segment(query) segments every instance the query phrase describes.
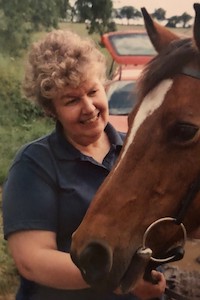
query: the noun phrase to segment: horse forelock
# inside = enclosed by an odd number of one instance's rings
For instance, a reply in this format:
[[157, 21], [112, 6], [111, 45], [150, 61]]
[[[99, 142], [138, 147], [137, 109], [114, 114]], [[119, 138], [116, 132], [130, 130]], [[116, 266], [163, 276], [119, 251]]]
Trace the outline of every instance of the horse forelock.
[[138, 98], [141, 100], [164, 79], [173, 78], [177, 74], [181, 73], [183, 67], [190, 63], [195, 59], [200, 62], [200, 54], [197, 48], [193, 44], [193, 40], [189, 38], [185, 39], [180, 39], [172, 41], [168, 46], [151, 60], [146, 66], [143, 71], [138, 81], [137, 90], [138, 88]]

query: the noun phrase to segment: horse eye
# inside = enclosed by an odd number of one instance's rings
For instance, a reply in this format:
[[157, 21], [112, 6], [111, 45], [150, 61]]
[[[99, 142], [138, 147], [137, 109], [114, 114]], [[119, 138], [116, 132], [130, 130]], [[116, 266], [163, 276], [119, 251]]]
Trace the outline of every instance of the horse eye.
[[177, 123], [171, 130], [171, 134], [170, 134], [176, 142], [186, 142], [194, 138], [195, 135], [199, 129], [199, 127], [191, 124], [185, 123]]

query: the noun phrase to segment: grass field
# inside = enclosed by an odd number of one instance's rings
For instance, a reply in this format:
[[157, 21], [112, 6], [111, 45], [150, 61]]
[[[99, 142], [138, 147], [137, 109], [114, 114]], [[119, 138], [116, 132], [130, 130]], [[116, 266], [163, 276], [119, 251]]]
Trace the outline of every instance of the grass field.
[[[0, 300], [10, 300], [14, 299], [14, 296], [13, 296], [18, 284], [18, 275], [13, 263], [13, 262], [8, 252], [7, 246], [5, 240], [3, 239], [2, 224], [2, 216], [0, 213], [0, 264]], [[1, 196], [1, 191], [0, 193], [0, 198]]]
[[[51, 125], [44, 120], [30, 120], [29, 124], [28, 122], [20, 124], [20, 126], [13, 128], [12, 124], [6, 127], [0, 127], [1, 144], [0, 157], [0, 170], [8, 170], [10, 164], [13, 157], [17, 150], [21, 145], [42, 135], [46, 133], [51, 129]], [[2, 221], [2, 214], [0, 213], [0, 300], [10, 300], [15, 299], [13, 295], [15, 290], [18, 283], [18, 276], [12, 260], [8, 252], [6, 243], [3, 238]], [[24, 60], [22, 59], [17, 60], [5, 59], [0, 57], [0, 66], [1, 72], [8, 69], [12, 72], [16, 73], [20, 78], [23, 76], [23, 68]], [[73, 30], [83, 36], [87, 36], [87, 31], [84, 25], [80, 24], [64, 23], [60, 24], [60, 28]], [[187, 30], [177, 29], [177, 32], [182, 35], [188, 35], [192, 29]], [[118, 26], [119, 30], [135, 29], [139, 27], [132, 26]], [[36, 40], [40, 37], [44, 35], [44, 31], [34, 35], [32, 40]], [[97, 42], [101, 41], [98, 35], [93, 35], [92, 38]], [[105, 49], [102, 49], [105, 55], [110, 59]], [[0, 211], [1, 213], [1, 189], [0, 191]], [[138, 28], [143, 31], [143, 26]]]

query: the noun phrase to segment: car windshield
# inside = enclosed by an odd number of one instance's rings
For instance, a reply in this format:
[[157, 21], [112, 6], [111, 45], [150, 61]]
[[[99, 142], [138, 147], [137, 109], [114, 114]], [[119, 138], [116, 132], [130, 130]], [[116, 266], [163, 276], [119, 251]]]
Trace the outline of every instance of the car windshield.
[[134, 55], [134, 56], [139, 55], [155, 55], [155, 51], [151, 43], [147, 34], [143, 33], [137, 33], [131, 34], [126, 33], [128, 34], [114, 35], [109, 36], [109, 39], [112, 46], [115, 50], [118, 55], [122, 56], [129, 55], [129, 56]]
[[109, 114], [112, 115], [128, 115], [134, 106], [136, 102], [136, 93], [134, 92], [135, 88], [135, 82], [133, 81], [117, 81], [112, 83], [107, 92], [108, 101], [109, 107]]

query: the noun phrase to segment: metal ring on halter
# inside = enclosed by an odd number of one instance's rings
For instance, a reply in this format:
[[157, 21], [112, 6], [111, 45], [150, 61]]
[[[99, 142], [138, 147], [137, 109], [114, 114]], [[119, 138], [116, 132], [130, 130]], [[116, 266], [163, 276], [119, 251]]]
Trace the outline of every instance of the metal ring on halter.
[[[151, 229], [156, 225], [162, 222], [169, 221], [176, 223], [176, 219], [171, 217], [163, 217], [165, 218], [161, 218], [152, 223], [146, 230], [143, 237], [143, 249], [147, 248], [146, 247], [145, 243], [146, 243], [147, 236]], [[164, 258], [154, 258], [152, 255], [150, 259], [155, 262], [163, 263], [171, 261], [174, 257], [175, 259], [175, 255], [172, 255], [172, 256]], [[187, 235], [186, 229], [183, 223], [180, 223], [181, 228], [183, 233], [183, 240], [181, 245], [180, 246], [184, 247], [185, 243], [186, 243]]]

